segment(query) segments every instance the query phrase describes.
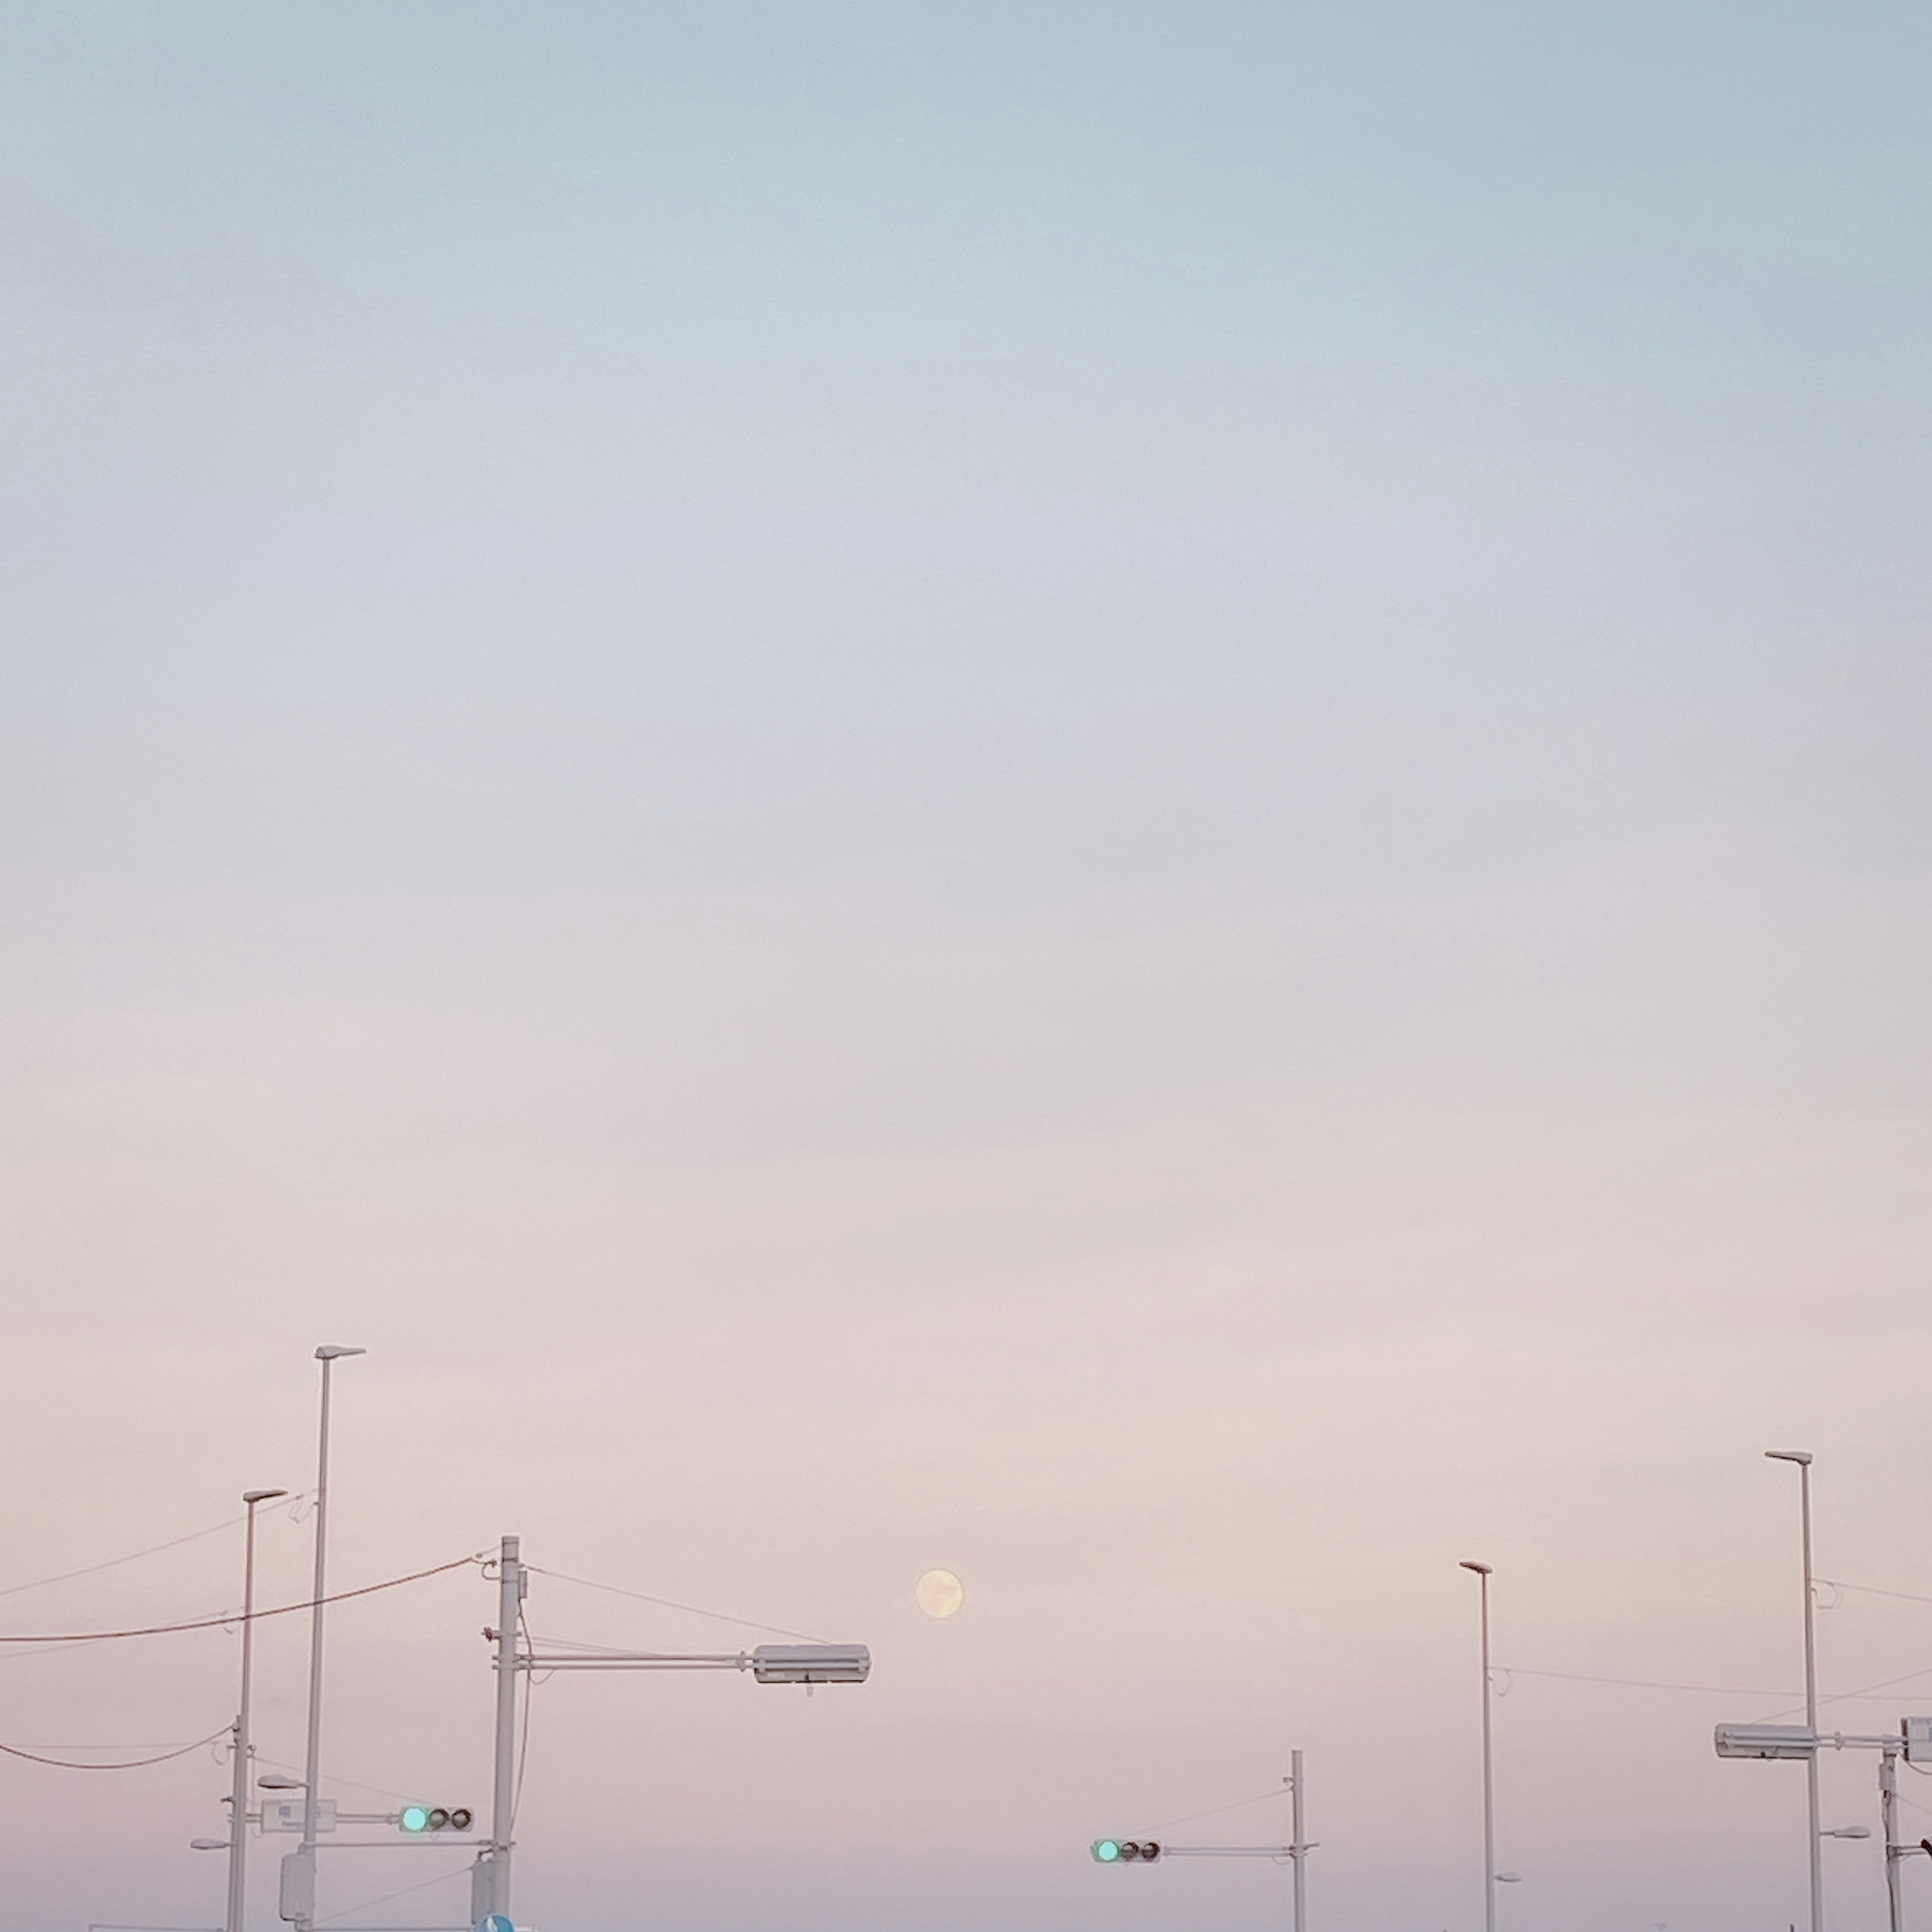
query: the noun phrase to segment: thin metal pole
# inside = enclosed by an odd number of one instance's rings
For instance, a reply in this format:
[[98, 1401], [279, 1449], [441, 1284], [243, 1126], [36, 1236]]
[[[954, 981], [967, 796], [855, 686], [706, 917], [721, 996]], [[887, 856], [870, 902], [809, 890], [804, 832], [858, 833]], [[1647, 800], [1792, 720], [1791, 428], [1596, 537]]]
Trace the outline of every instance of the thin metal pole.
[[512, 1856], [515, 1802], [515, 1702], [518, 1644], [518, 1630], [524, 1586], [518, 1536], [505, 1535], [501, 1540], [499, 1559], [500, 1602], [496, 1633], [496, 1705], [490, 1891], [492, 1911], [507, 1917], [511, 1915]]
[[[366, 1352], [361, 1348], [326, 1345], [314, 1352], [322, 1366], [315, 1522], [313, 1603], [304, 1772], [304, 1826], [298, 1856], [313, 1873], [318, 1826], [320, 1707], [322, 1669], [328, 1489], [332, 1364], [336, 1358]], [[313, 1932], [312, 1882], [306, 1910], [292, 1918], [300, 1932]]]
[[[311, 1634], [304, 1763], [304, 1828], [299, 1850], [312, 1859], [317, 1838], [320, 1704], [322, 1665], [328, 1483], [332, 1357], [322, 1355], [317, 1476], [316, 1493]], [[313, 1919], [305, 1916], [294, 1921], [302, 1932], [308, 1932]]]
[[1305, 1838], [1304, 1754], [1299, 1749], [1292, 1751], [1292, 1856], [1293, 1868], [1293, 1932], [1306, 1932], [1306, 1901], [1305, 1863], [1307, 1849]]
[[1496, 1932], [1496, 1909], [1493, 1796], [1489, 1595], [1490, 1571], [1486, 1568], [1480, 1574], [1481, 1634], [1482, 1723], [1486, 1932]]
[[241, 1641], [241, 1674], [238, 1717], [233, 1730], [233, 1754], [231, 1792], [231, 1833], [225, 1932], [242, 1932], [245, 1913], [246, 1832], [251, 1748], [250, 1729], [252, 1671], [252, 1630], [256, 1507], [262, 1502], [286, 1495], [285, 1491], [250, 1491], [243, 1496], [247, 1510], [244, 1552], [244, 1597]]
[[1882, 1826], [1884, 1840], [1889, 1932], [1901, 1932], [1900, 1860], [1904, 1850], [1898, 1844], [1896, 1811], [1897, 1803], [1896, 1744], [1888, 1743], [1883, 1750], [1880, 1771]]
[[[1804, 1594], [1804, 1639], [1807, 1726], [1815, 1736], [1817, 1729], [1811, 1508], [1810, 1490], [1810, 1458], [1799, 1465]], [[1808, 1802], [1810, 1932], [1823, 1932], [1824, 1920], [1818, 1752], [1814, 1749], [1806, 1759]]]

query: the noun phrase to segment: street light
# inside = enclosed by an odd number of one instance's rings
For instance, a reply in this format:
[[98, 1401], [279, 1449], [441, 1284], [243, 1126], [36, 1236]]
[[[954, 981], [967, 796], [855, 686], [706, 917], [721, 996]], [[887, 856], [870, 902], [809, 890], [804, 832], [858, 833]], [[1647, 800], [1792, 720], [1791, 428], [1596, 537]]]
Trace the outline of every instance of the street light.
[[234, 1729], [229, 1869], [225, 1932], [242, 1932], [245, 1906], [245, 1874], [249, 1770], [251, 1750], [250, 1730], [251, 1693], [256, 1511], [260, 1503], [286, 1496], [286, 1490], [267, 1489], [245, 1491], [244, 1588], [241, 1637], [241, 1676], [238, 1716]]
[[[1806, 1726], [1814, 1735], [1817, 1728], [1810, 1472], [1813, 1459], [1811, 1453], [1801, 1449], [1764, 1451], [1766, 1458], [1796, 1465], [1800, 1477], [1801, 1529], [1803, 1580], [1803, 1620]], [[1810, 1932], [1823, 1932], [1824, 1916], [1820, 1835], [1819, 1774], [1816, 1750], [1807, 1756], [1808, 1846], [1810, 1894]]]
[[313, 1600], [304, 1777], [304, 1828], [299, 1850], [283, 1862], [281, 1916], [296, 1924], [299, 1932], [313, 1932], [320, 1745], [320, 1696], [322, 1666], [328, 1480], [332, 1368], [336, 1360], [366, 1354], [363, 1348], [325, 1344], [314, 1350], [314, 1358], [322, 1364], [316, 1508]]
[[521, 1607], [530, 1570], [521, 1558], [520, 1537], [505, 1535], [495, 1560], [499, 1593], [498, 1622], [482, 1634], [496, 1647], [496, 1691], [490, 1834], [472, 1869], [472, 1924], [496, 1921], [496, 1932], [511, 1932], [512, 1833], [520, 1779], [514, 1689], [517, 1675], [560, 1671], [729, 1670], [748, 1673], [759, 1684], [802, 1686], [808, 1695], [819, 1684], [862, 1684], [869, 1678], [872, 1654], [864, 1644], [772, 1644], [733, 1652], [678, 1652], [597, 1649], [539, 1650], [528, 1634]]
[[1836, 1839], [1850, 1840], [1866, 1840], [1871, 1835], [1869, 1828], [1861, 1824], [1850, 1826], [1826, 1829], [1820, 1833], [1821, 1837]]
[[1482, 1679], [1482, 1736], [1486, 1932], [1496, 1932], [1496, 1886], [1500, 1879], [1495, 1866], [1490, 1666], [1490, 1663], [1489, 1581], [1493, 1566], [1466, 1559], [1459, 1566], [1478, 1576], [1480, 1595], [1480, 1643]]

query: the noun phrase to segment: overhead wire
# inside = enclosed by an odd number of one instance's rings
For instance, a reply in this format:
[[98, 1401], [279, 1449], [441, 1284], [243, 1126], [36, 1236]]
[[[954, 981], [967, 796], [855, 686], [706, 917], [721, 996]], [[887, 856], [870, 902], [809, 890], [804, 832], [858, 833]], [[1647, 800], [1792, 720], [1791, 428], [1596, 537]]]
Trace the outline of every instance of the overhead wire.
[[[241, 1622], [242, 1612], [236, 1611], [213, 1616], [174, 1623], [104, 1631], [0, 1634], [0, 1644], [70, 1646], [221, 1628]], [[478, 1552], [424, 1570], [357, 1588], [253, 1612], [255, 1621], [363, 1597], [483, 1562], [485, 1552]]]
[[41, 1755], [16, 1747], [0, 1743], [0, 1754], [43, 1766], [81, 1771], [122, 1771], [142, 1768], [166, 1762], [184, 1756], [210, 1744], [227, 1733], [232, 1728], [226, 1724], [190, 1744], [156, 1756], [137, 1760], [108, 1762], [74, 1761]]
[[[472, 1868], [467, 1864], [426, 1879], [322, 1916], [313, 1922], [318, 1924], [332, 1923], [352, 1914], [464, 1875]], [[346, 1932], [353, 1932], [353, 1928], [347, 1928]]]
[[1793, 1694], [1782, 1689], [1774, 1691], [1760, 1688], [1743, 1688], [1678, 1683], [1557, 1671], [1496, 1664], [1491, 1666], [1494, 1674], [1508, 1676], [1520, 1676], [1549, 1679], [1675, 1691], [1756, 1697], [1780, 1696]]
[[738, 1616], [574, 1576], [528, 1564], [524, 1568], [538, 1575], [683, 1612], [775, 1635], [790, 1637], [802, 1642], [822, 1642], [828, 1640], [814, 1635]]
[[[328, 1784], [376, 1793], [381, 1796], [400, 1799], [406, 1802], [413, 1802], [414, 1794], [375, 1785], [330, 1771], [324, 1780]], [[273, 1759], [256, 1752], [255, 1762], [292, 1774], [298, 1774], [303, 1768], [298, 1765]]]
[[[1546, 1670], [1496, 1664], [1492, 1666], [1492, 1675], [1506, 1677], [1519, 1676], [1560, 1681], [1696, 1694], [1756, 1697], [1794, 1696], [1798, 1694], [1784, 1690], [1773, 1691], [1761, 1688], [1726, 1687]], [[1820, 1703], [1860, 1700], [1888, 1701], [1877, 1694], [1890, 1688], [1932, 1672], [1931, 1669], [1910, 1672], [1852, 1691], [1820, 1694]]]
[[[247, 1520], [245, 1513], [162, 1543], [67, 1572], [0, 1588], [0, 1598], [80, 1578], [184, 1546], [241, 1525]], [[299, 1503], [309, 1492], [299, 1492], [291, 1501]]]
[[1192, 1822], [1266, 1801], [1291, 1795], [1290, 1786], [1285, 1782], [1280, 1788], [1192, 1814], [1159, 1822], [1150, 1828], [1163, 1832], [1174, 1826]]
[[1921, 1604], [1932, 1604], [1932, 1596], [1845, 1582], [1840, 1580], [1815, 1577], [1813, 1582], [1837, 1589]]
[[[1851, 1692], [1822, 1694], [1817, 1700], [1820, 1704], [1862, 1700], [1932, 1674], [1932, 1665], [1886, 1679], [1876, 1682]], [[1774, 1712], [1760, 1721], [1772, 1722], [1801, 1711], [1803, 1706], [1795, 1706]]]
[[[517, 1817], [520, 1811], [521, 1794], [526, 1765], [531, 1709], [536, 1672], [526, 1669], [523, 1718], [516, 1778], [511, 1808], [509, 1836], [513, 1838]], [[518, 1622], [527, 1654], [535, 1651], [535, 1641], [530, 1630], [520, 1597], [518, 1605]]]

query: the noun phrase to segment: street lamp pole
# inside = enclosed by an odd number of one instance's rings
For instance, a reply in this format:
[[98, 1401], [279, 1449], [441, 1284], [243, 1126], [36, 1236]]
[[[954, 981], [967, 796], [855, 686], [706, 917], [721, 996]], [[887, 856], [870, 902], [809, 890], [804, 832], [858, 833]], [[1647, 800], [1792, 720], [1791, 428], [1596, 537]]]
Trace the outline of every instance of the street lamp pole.
[[286, 1914], [302, 1932], [311, 1932], [314, 1923], [313, 1874], [318, 1826], [320, 1701], [322, 1667], [328, 1460], [332, 1366], [336, 1359], [364, 1354], [364, 1348], [326, 1344], [315, 1349], [315, 1358], [322, 1364], [317, 1479], [315, 1498], [315, 1534], [311, 1634], [304, 1772], [304, 1827], [298, 1855], [302, 1895], [287, 1901], [299, 1908]]
[[1485, 1904], [1485, 1932], [1496, 1932], [1496, 1877], [1495, 1856], [1489, 1605], [1489, 1581], [1493, 1567], [1481, 1562], [1464, 1560], [1459, 1566], [1478, 1575], [1480, 1586], [1482, 1688], [1482, 1736]]
[[[1806, 1726], [1815, 1735], [1817, 1727], [1814, 1628], [1814, 1605], [1810, 1472], [1814, 1457], [1809, 1450], [1786, 1450], [1764, 1451], [1766, 1458], [1796, 1464], [1800, 1476]], [[1810, 1902], [1810, 1932], [1823, 1932], [1824, 1922], [1818, 1756], [1814, 1750], [1806, 1758]]]
[[245, 1863], [250, 1754], [250, 1720], [256, 1508], [260, 1503], [287, 1495], [284, 1490], [252, 1490], [242, 1496], [246, 1508], [244, 1598], [241, 1634], [241, 1673], [238, 1718], [234, 1727], [229, 1868], [225, 1932], [242, 1932], [245, 1910]]

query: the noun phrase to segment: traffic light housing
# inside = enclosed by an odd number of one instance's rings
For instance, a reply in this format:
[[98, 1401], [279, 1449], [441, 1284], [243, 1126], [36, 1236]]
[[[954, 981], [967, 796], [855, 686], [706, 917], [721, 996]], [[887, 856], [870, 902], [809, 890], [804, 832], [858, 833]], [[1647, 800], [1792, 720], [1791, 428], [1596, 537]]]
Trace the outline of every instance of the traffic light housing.
[[407, 1835], [422, 1835], [449, 1828], [460, 1832], [469, 1829], [474, 1817], [470, 1808], [448, 1808], [412, 1804], [405, 1805], [395, 1816], [399, 1828]]
[[1161, 1857], [1163, 1848], [1157, 1841], [1105, 1838], [1094, 1841], [1089, 1850], [1094, 1861], [1103, 1864], [1156, 1862]]

